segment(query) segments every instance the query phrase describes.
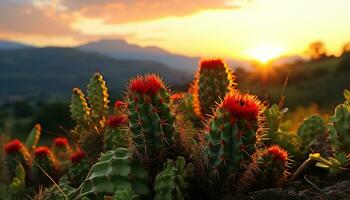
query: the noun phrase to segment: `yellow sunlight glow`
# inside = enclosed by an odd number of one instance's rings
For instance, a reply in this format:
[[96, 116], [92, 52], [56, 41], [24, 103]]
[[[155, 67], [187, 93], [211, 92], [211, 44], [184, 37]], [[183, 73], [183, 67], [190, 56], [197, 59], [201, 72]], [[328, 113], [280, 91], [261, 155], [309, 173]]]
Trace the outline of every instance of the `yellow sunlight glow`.
[[282, 47], [274, 46], [259, 46], [248, 50], [247, 52], [249, 56], [261, 62], [262, 63], [266, 63], [271, 60], [278, 57], [283, 53], [283, 49]]

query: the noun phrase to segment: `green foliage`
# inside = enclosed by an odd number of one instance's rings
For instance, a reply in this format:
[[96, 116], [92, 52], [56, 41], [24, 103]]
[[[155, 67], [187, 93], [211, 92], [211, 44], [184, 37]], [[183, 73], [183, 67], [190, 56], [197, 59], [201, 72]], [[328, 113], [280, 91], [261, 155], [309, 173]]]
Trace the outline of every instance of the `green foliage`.
[[190, 163], [186, 165], [186, 160], [182, 157], [178, 157], [176, 161], [169, 160], [165, 163], [162, 171], [156, 176], [154, 188], [155, 194], [154, 200], [180, 200], [185, 199], [186, 194], [186, 190], [189, 185], [188, 184], [187, 179], [193, 176], [193, 171], [194, 169], [192, 164]]
[[25, 144], [28, 150], [31, 152], [35, 149], [39, 141], [41, 133], [41, 128], [40, 124], [36, 124], [29, 134], [28, 138], [27, 136], [26, 144]]
[[114, 192], [119, 189], [130, 189], [137, 194], [141, 196], [149, 195], [149, 190], [147, 185], [148, 173], [142, 168], [137, 160], [133, 160], [131, 151], [127, 149], [123, 148], [118, 148], [118, 149], [106, 152], [99, 158], [98, 162], [93, 165], [86, 180], [85, 179], [81, 186], [80, 185], [79, 197], [87, 197], [91, 199], [97, 199], [101, 198], [105, 195], [113, 195]]
[[329, 138], [330, 142], [335, 149], [340, 152], [342, 151], [346, 153], [350, 153], [350, 114], [349, 107], [343, 104], [341, 104], [337, 106], [335, 110], [335, 114], [330, 118], [330, 122], [333, 124], [329, 127]]
[[264, 144], [271, 145], [276, 144], [285, 149], [291, 154], [294, 156], [298, 156], [298, 148], [297, 139], [295, 135], [290, 131], [291, 127], [291, 121], [287, 120], [288, 121], [284, 121], [283, 117], [288, 110], [287, 108], [281, 109], [280, 109], [278, 105], [274, 104], [269, 107], [269, 108], [265, 110], [264, 114], [266, 118], [266, 123], [267, 127], [266, 136], [267, 140], [263, 142], [266, 143]]
[[[320, 116], [316, 115], [311, 115], [303, 121], [301, 125], [299, 127], [297, 133], [298, 137], [298, 141], [302, 151], [305, 152], [314, 143], [321, 137], [324, 137], [326, 133], [327, 129], [325, 124], [323, 120]], [[328, 144], [323, 144], [326, 145]]]
[[114, 195], [113, 200], [140, 200], [139, 195], [135, 194], [131, 189], [127, 188], [122, 189], [118, 188], [115, 192]]
[[68, 181], [67, 177], [62, 177], [60, 180], [58, 185], [53, 185], [50, 187], [45, 189], [43, 195], [43, 199], [41, 200], [71, 200], [75, 199], [76, 195], [77, 189], [70, 186], [70, 182]]
[[22, 165], [20, 164], [18, 164], [15, 170], [15, 176], [12, 181], [9, 187], [11, 193], [16, 194], [22, 194], [25, 189], [25, 171]]

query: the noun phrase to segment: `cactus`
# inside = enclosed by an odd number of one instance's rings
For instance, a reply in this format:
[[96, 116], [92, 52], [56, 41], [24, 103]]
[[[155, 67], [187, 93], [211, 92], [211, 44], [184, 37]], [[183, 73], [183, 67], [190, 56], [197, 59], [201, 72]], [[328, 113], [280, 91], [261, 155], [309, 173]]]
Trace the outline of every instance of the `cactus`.
[[273, 145], [268, 148], [256, 153], [253, 157], [253, 161], [249, 165], [247, 171], [243, 174], [242, 178], [239, 183], [240, 187], [245, 189], [255, 190], [272, 187], [279, 186], [286, 181], [289, 174], [288, 170], [289, 166], [288, 157], [288, 153], [277, 145]]
[[53, 180], [57, 181], [59, 177], [59, 164], [57, 160], [49, 148], [45, 146], [41, 146], [36, 148], [34, 154], [34, 158], [32, 170], [32, 177], [36, 185], [46, 185], [44, 186], [51, 184]]
[[91, 108], [91, 119], [95, 124], [98, 129], [103, 128], [105, 125], [106, 121], [106, 117], [108, 114], [108, 102], [109, 104], [107, 88], [102, 76], [98, 73], [95, 73], [91, 79], [87, 87], [88, 98], [89, 96], [88, 102]]
[[[320, 116], [316, 115], [311, 115], [303, 121], [301, 125], [299, 127], [297, 132], [298, 138], [299, 143], [302, 151], [304, 152], [308, 150], [308, 148], [310, 148], [314, 151], [319, 152], [323, 152], [321, 153], [327, 152], [327, 147], [328, 145], [326, 140], [325, 139], [327, 129], [325, 124], [323, 120]], [[321, 142], [321, 143], [318, 148], [316, 144], [319, 143]]]
[[341, 104], [337, 106], [335, 110], [335, 114], [330, 118], [330, 122], [333, 124], [329, 127], [329, 140], [332, 146], [339, 152], [344, 152], [349, 155], [350, 151], [350, 107], [345, 104]]
[[154, 200], [180, 200], [185, 199], [186, 191], [188, 184], [187, 179], [191, 177], [193, 173], [193, 166], [191, 163], [186, 166], [186, 160], [182, 157], [178, 157], [176, 161], [169, 160], [165, 163], [162, 171], [156, 176], [154, 185], [155, 195]]
[[175, 129], [174, 124], [175, 118], [173, 113], [170, 109], [169, 102], [169, 92], [160, 78], [155, 75], [147, 75], [143, 77], [140, 76], [130, 81], [128, 88], [128, 93], [127, 97], [129, 125], [132, 133], [133, 144], [142, 158], [148, 160], [155, 159], [164, 154], [172, 147], [175, 135]]
[[87, 102], [82, 91], [78, 88], [74, 88], [73, 91], [71, 98], [71, 102], [70, 107], [71, 118], [76, 122], [76, 125], [73, 131], [72, 130], [73, 134], [76, 138], [79, 138], [80, 133], [88, 129], [91, 123], [90, 116], [90, 110], [91, 110], [88, 106]]
[[25, 171], [26, 177], [26, 181], [30, 181], [30, 173], [31, 169], [32, 161], [31, 157], [26, 147], [17, 139], [13, 140], [8, 143], [4, 145], [5, 158], [5, 162], [8, 175], [8, 177], [12, 180], [15, 176], [16, 178], [16, 170], [15, 170], [19, 163], [20, 164], [21, 164]]
[[72, 185], [77, 187], [78, 186], [80, 185], [86, 176], [90, 168], [89, 161], [87, 158], [86, 154], [85, 152], [81, 150], [77, 150], [76, 152], [72, 153], [72, 155], [70, 157], [70, 167], [67, 172], [67, 176]]
[[109, 150], [115, 149], [119, 147], [128, 147], [128, 139], [127, 130], [125, 126], [125, 125], [127, 121], [127, 116], [123, 115], [113, 115], [115, 116], [110, 116], [108, 120], [107, 121], [107, 129], [105, 132], [105, 140], [106, 148]]
[[106, 195], [113, 195], [114, 191], [118, 189], [130, 189], [138, 195], [144, 196], [149, 194], [149, 190], [147, 186], [148, 180], [148, 172], [141, 168], [139, 163], [135, 160], [133, 160], [131, 151], [127, 149], [123, 148], [117, 148], [116, 150], [112, 150], [105, 153], [100, 157], [97, 163], [93, 165], [86, 180], [85, 179], [80, 187], [80, 192], [79, 197], [87, 197], [91, 199], [99, 199]]
[[72, 95], [71, 100], [70, 110], [72, 119], [76, 121], [76, 125], [72, 132], [75, 139], [79, 142], [81, 147], [87, 154], [91, 161], [95, 161], [100, 154], [105, 150], [104, 138], [103, 134], [106, 124], [108, 112], [108, 102], [109, 104], [107, 89], [105, 82], [100, 74], [96, 72], [91, 79], [87, 87], [88, 98], [86, 102], [83, 92], [79, 89], [75, 88]]
[[245, 168], [249, 163], [251, 159], [251, 155], [255, 152], [257, 143], [260, 141], [262, 126], [261, 115], [263, 111], [263, 107], [259, 100], [254, 96], [246, 94], [241, 94], [237, 92], [232, 92], [227, 94], [221, 103], [217, 108], [213, 116], [207, 125], [205, 141], [205, 145], [208, 161], [208, 167], [212, 170], [212, 174], [215, 174], [219, 180], [222, 178], [230, 178], [241, 172], [241, 168]]
[[40, 124], [36, 124], [32, 130], [31, 131], [28, 137], [27, 138], [26, 142], [26, 146], [29, 152], [32, 152], [36, 147], [39, 141], [41, 133], [41, 126]]
[[67, 139], [68, 138], [62, 137], [56, 137], [53, 142], [52, 149], [52, 151], [55, 156], [60, 162], [62, 164], [66, 165], [68, 161], [72, 151]]
[[59, 182], [59, 185], [52, 185], [51, 187], [47, 188], [43, 191], [42, 198], [38, 198], [38, 199], [47, 200], [70, 200], [75, 199], [76, 194], [75, 196], [76, 189], [72, 187], [69, 185], [70, 183], [67, 178], [68, 177], [62, 177]]
[[194, 98], [193, 103], [194, 111], [199, 117], [203, 119], [207, 115], [212, 113], [212, 109], [215, 107], [217, 102], [224, 97], [226, 93], [232, 91], [235, 85], [234, 81], [235, 77], [232, 72], [224, 62], [220, 59], [214, 59], [210, 60], [203, 60], [200, 62], [198, 72], [196, 73], [193, 88], [192, 87]]

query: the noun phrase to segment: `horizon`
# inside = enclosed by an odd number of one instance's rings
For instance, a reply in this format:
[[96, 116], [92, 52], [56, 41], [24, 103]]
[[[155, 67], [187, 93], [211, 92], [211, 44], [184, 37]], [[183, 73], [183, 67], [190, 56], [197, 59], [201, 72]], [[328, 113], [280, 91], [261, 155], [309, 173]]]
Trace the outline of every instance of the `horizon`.
[[[329, 0], [320, 1], [312, 0], [308, 1], [268, 0], [246, 0], [220, 1], [202, 0], [184, 5], [179, 1], [162, 2], [162, 1], [123, 2], [88, 1], [90, 2], [37, 0], [30, 1], [14, 0], [1, 0], [0, 17], [0, 39], [38, 46], [63, 46], [72, 47], [94, 41], [106, 39], [119, 39], [142, 47], [153, 46], [161, 48], [172, 53], [194, 57], [219, 57], [243, 60], [258, 60], [264, 62], [283, 56], [304, 55], [306, 47], [314, 41], [322, 41], [330, 54], [339, 55], [344, 44], [350, 40], [350, 29], [344, 25], [350, 18], [350, 14], [346, 10], [350, 5], [346, 0], [333, 1]], [[118, 14], [114, 12], [129, 9], [130, 13], [124, 12]], [[14, 24], [9, 18], [14, 18], [18, 23]], [[151, 13], [160, 9], [159, 13]], [[204, 44], [210, 48], [203, 48]], [[172, 9], [177, 5], [178, 9]], [[43, 25], [48, 26], [43, 29]]]

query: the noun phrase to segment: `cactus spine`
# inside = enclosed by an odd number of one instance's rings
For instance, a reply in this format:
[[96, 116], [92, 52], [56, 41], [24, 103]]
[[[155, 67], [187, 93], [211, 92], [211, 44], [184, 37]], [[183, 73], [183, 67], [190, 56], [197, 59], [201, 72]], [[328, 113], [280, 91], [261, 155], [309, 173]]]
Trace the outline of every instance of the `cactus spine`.
[[263, 111], [263, 107], [257, 97], [246, 94], [241, 94], [237, 92], [232, 92], [227, 94], [221, 104], [217, 108], [213, 116], [210, 120], [207, 126], [206, 143], [206, 150], [209, 168], [214, 171], [212, 173], [217, 175], [219, 179], [225, 177], [231, 177], [239, 172], [250, 162], [251, 158], [256, 149], [256, 145], [259, 140], [261, 128], [261, 115]]
[[212, 113], [212, 109], [215, 107], [217, 102], [224, 97], [227, 92], [232, 91], [235, 85], [234, 81], [235, 77], [232, 72], [224, 62], [220, 59], [214, 59], [210, 60], [203, 60], [200, 62], [198, 71], [195, 77], [193, 88], [194, 102], [193, 100], [194, 105], [193, 105], [195, 113], [202, 119], [207, 115]]
[[35, 149], [34, 156], [34, 160], [32, 169], [32, 173], [33, 179], [37, 186], [38, 185], [48, 185], [52, 183], [49, 177], [47, 176], [50, 176], [53, 180], [57, 181], [59, 177], [59, 164], [57, 160], [49, 148], [45, 146], [40, 146]]
[[97, 163], [93, 165], [86, 180], [85, 179], [80, 188], [80, 197], [87, 197], [91, 199], [99, 199], [106, 195], [112, 195], [118, 189], [130, 189], [138, 195], [144, 196], [149, 194], [149, 190], [147, 186], [148, 178], [148, 174], [145, 170], [140, 167], [140, 163], [132, 159], [132, 153], [130, 150], [123, 148], [118, 148], [115, 150], [109, 151], [102, 155], [99, 159]]
[[8, 143], [4, 145], [5, 158], [5, 162], [7, 170], [8, 176], [11, 180], [15, 177], [16, 177], [16, 170], [15, 170], [19, 163], [20, 164], [21, 164], [25, 171], [26, 177], [26, 181], [30, 179], [32, 160], [30, 155], [26, 147], [17, 139], [13, 140]]
[[154, 186], [155, 194], [154, 200], [180, 200], [185, 199], [186, 191], [188, 185], [187, 180], [193, 173], [193, 165], [191, 164], [186, 165], [186, 160], [182, 157], [178, 157], [176, 161], [168, 160], [164, 165], [163, 169], [156, 177]]
[[152, 159], [167, 152], [168, 149], [172, 147], [174, 140], [174, 135], [175, 129], [174, 124], [175, 118], [173, 113], [170, 109], [169, 102], [169, 92], [160, 78], [155, 75], [147, 75], [143, 77], [138, 77], [130, 81], [128, 89], [127, 101], [128, 103], [129, 126], [132, 133], [133, 143], [141, 156], [147, 160]]

